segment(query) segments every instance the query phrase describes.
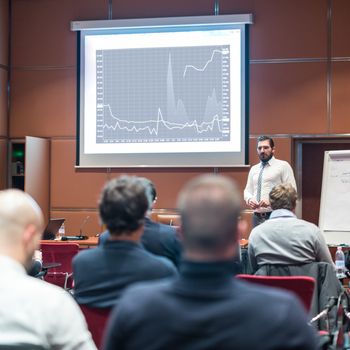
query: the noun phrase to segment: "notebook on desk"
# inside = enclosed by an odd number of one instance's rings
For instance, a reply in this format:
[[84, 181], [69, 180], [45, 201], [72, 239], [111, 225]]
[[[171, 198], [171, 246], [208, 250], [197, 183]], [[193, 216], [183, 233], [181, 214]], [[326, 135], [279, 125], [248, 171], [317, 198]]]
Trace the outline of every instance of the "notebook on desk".
[[51, 240], [55, 239], [59, 229], [64, 222], [66, 220], [63, 218], [53, 218], [51, 219], [50, 219], [43, 233], [43, 239], [46, 240]]

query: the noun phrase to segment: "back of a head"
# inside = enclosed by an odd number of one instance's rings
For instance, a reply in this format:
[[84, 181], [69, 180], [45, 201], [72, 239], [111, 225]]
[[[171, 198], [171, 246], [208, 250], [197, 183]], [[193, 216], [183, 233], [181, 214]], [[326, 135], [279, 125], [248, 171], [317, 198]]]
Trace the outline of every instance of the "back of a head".
[[100, 216], [103, 222], [107, 227], [109, 231], [112, 235], [131, 234], [139, 228], [144, 223], [144, 219], [149, 203], [146, 195], [144, 186], [138, 177], [132, 176], [122, 176], [108, 182], [105, 186], [101, 194], [99, 205]]
[[0, 245], [15, 245], [19, 240], [26, 227], [33, 225], [38, 232], [42, 232], [44, 225], [44, 219], [40, 208], [36, 202], [26, 193], [22, 191], [14, 189], [10, 189], [8, 190], [0, 191]]
[[240, 214], [240, 198], [239, 193], [234, 183], [227, 178], [216, 175], [202, 175], [189, 182], [183, 189], [180, 194], [178, 200], [178, 207], [181, 213], [183, 241], [186, 252], [187, 251], [206, 254], [219, 255], [230, 245], [235, 244], [237, 240], [237, 230], [238, 218]]
[[147, 178], [143, 177], [139, 177], [140, 182], [141, 182], [144, 187], [148, 202], [148, 210], [151, 210], [156, 199], [157, 195], [155, 186], [153, 182]]
[[296, 205], [297, 197], [297, 193], [295, 189], [291, 184], [287, 183], [282, 183], [284, 184], [277, 185], [273, 187], [269, 195], [270, 204], [272, 209], [274, 210], [281, 209], [286, 209], [291, 211], [295, 209]]

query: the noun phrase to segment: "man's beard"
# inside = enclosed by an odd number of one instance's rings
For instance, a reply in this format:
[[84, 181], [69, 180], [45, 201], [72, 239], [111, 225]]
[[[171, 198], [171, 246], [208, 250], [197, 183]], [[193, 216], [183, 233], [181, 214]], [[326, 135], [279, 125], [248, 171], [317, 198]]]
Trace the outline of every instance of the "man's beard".
[[263, 158], [259, 155], [260, 160], [265, 163], [267, 163], [273, 156], [272, 152], [267, 158]]

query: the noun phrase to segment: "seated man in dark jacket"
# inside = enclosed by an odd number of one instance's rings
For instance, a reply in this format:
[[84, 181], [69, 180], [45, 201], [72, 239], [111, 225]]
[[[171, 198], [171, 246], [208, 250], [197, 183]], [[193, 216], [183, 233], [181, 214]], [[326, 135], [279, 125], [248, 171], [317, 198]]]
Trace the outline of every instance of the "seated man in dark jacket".
[[105, 243], [96, 248], [83, 250], [73, 259], [73, 272], [75, 284], [75, 297], [79, 304], [86, 304], [90, 306], [104, 308], [117, 304], [120, 296], [126, 287], [135, 282], [159, 279], [176, 275], [176, 270], [172, 263], [164, 258], [156, 256], [146, 251], [138, 242], [143, 233], [145, 214], [148, 208], [148, 202], [143, 185], [138, 178], [134, 177], [123, 176], [118, 179], [111, 180], [103, 189], [99, 205], [100, 216], [110, 233], [110, 237]]
[[[149, 205], [146, 217], [145, 216], [144, 232], [141, 238], [141, 243], [146, 250], [154, 254], [166, 257], [172, 261], [176, 267], [178, 266], [180, 260], [182, 247], [177, 235], [176, 230], [174, 227], [155, 222], [150, 219], [151, 210], [157, 199], [157, 193], [154, 185], [148, 178], [139, 178], [143, 185], [144, 185]], [[110, 236], [110, 232], [106, 231], [100, 235], [99, 244], [102, 244], [108, 240]]]
[[240, 214], [240, 196], [238, 191], [228, 179], [215, 175], [208, 175], [193, 180], [188, 184], [180, 195], [178, 204], [181, 212], [184, 250], [184, 259], [181, 263], [179, 278], [167, 281], [142, 283], [128, 289], [113, 312], [108, 327], [105, 349], [131, 350], [159, 350], [163, 349], [200, 350], [218, 349], [263, 350], [289, 349], [300, 350], [312, 350], [317, 348], [313, 329], [307, 325], [307, 320], [304, 309], [294, 295], [275, 289], [250, 284], [233, 278], [232, 267], [232, 260], [237, 251], [238, 238], [244, 227], [243, 223], [237, 220]]

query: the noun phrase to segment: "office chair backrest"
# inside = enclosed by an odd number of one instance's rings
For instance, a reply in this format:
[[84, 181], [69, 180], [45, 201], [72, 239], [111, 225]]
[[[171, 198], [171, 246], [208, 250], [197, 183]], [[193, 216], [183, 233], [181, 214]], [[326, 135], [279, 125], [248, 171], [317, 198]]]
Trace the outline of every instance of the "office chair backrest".
[[58, 267], [50, 269], [49, 270], [44, 279], [48, 282], [58, 285], [66, 289], [72, 288], [73, 279], [72, 278], [72, 260], [75, 255], [79, 252], [79, 245], [75, 243], [63, 243], [42, 243], [41, 247], [43, 263], [44, 265], [48, 263], [58, 263], [62, 264]]
[[287, 290], [297, 295], [304, 306], [307, 312], [309, 312], [311, 307], [312, 300], [313, 294], [315, 287], [315, 279], [311, 277], [303, 276], [261, 276], [240, 274], [235, 277], [253, 283], [282, 289]]
[[112, 309], [110, 308], [96, 308], [85, 305], [79, 305], [85, 317], [88, 327], [88, 328], [92, 335], [92, 337], [98, 349], [102, 348], [102, 343], [106, 325], [110, 314]]

